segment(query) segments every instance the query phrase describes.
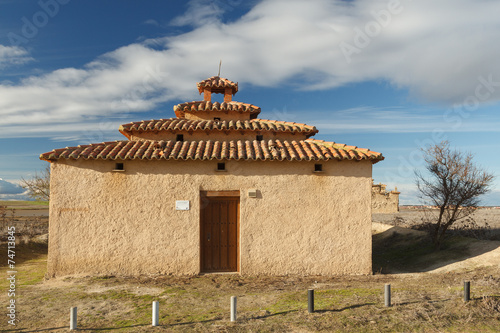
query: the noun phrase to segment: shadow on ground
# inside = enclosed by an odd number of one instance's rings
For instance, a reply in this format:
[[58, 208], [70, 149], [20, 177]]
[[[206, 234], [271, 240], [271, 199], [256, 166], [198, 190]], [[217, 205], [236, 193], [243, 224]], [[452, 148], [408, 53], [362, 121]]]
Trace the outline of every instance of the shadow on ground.
[[[25, 261], [37, 259], [47, 255], [48, 249], [48, 242], [30, 242], [26, 243], [22, 242], [16, 244], [15, 248], [10, 248], [15, 254], [14, 261], [16, 266], [22, 265]], [[7, 254], [9, 247], [7, 242], [2, 242], [0, 245], [0, 253], [4, 253]], [[0, 268], [6, 268], [8, 265], [8, 261], [3, 259], [0, 263]]]
[[[373, 273], [385, 274], [412, 273], [425, 272], [481, 255], [494, 250], [500, 247], [500, 242], [496, 241], [482, 241], [457, 235], [451, 235], [445, 240], [441, 250], [436, 251], [429, 236], [426, 232], [397, 227], [392, 226], [388, 230], [372, 235], [373, 263]], [[470, 250], [474, 246], [474, 251]]]

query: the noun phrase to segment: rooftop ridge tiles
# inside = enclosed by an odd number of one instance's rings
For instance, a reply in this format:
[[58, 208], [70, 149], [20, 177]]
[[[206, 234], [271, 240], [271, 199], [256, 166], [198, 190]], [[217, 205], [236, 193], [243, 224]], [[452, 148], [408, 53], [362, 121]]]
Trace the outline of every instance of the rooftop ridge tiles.
[[215, 107], [216, 111], [234, 111], [256, 113], [261, 113], [261, 108], [252, 104], [241, 102], [234, 101], [221, 103], [217, 102], [205, 101], [193, 101], [191, 102], [186, 102], [178, 104], [173, 107], [174, 112], [185, 112], [208, 111], [215, 111], [213, 110]]
[[260, 119], [253, 119], [255, 120], [259, 120], [267, 122], [285, 123], [290, 124], [302, 126], [312, 127], [316, 127], [313, 125], [308, 125], [304, 123], [291, 122], [287, 121], [275, 120], [266, 119], [262, 119], [258, 118]]
[[367, 155], [368, 156], [376, 155], [380, 153], [377, 153], [372, 151], [368, 148], [362, 148], [355, 146], [351, 146], [349, 145], [332, 142], [327, 142], [323, 140], [315, 139], [310, 138], [305, 141], [316, 142], [323, 145], [327, 144], [338, 149], [354, 151], [358, 153], [363, 153]]
[[177, 130], [181, 131], [202, 130], [233, 130], [231, 129], [242, 130], [257, 131], [262, 130], [280, 132], [298, 132], [313, 135], [319, 131], [313, 126], [303, 124], [293, 123], [282, 121], [274, 121], [258, 119], [244, 120], [223, 120], [219, 121], [209, 120], [200, 120], [177, 118], [169, 118], [154, 121], [155, 126], [151, 126], [153, 121], [145, 121], [125, 124], [120, 127], [120, 131], [128, 137], [135, 131], [139, 132], [156, 131], [168, 131]]
[[222, 78], [219, 76], [213, 76], [209, 78], [204, 80], [197, 83], [197, 87], [199, 91], [200, 95], [202, 93], [205, 87], [214, 88], [216, 88], [215, 92], [218, 92], [218, 89], [225, 88], [231, 88], [232, 90], [232, 94], [234, 95], [238, 90], [238, 83], [231, 81], [226, 78]]

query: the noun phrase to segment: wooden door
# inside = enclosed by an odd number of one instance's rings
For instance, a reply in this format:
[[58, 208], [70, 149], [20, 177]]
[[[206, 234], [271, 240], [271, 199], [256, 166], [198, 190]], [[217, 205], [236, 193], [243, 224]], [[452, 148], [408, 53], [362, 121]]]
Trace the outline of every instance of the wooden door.
[[238, 272], [239, 236], [239, 197], [214, 197], [206, 196], [202, 198], [201, 223], [201, 272]]

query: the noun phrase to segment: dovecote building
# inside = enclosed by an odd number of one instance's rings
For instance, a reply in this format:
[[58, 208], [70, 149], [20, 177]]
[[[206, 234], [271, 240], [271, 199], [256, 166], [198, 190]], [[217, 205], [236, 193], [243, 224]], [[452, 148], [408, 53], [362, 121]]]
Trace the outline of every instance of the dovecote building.
[[[119, 130], [128, 140], [92, 144], [58, 149], [42, 154], [40, 158], [51, 163], [51, 187], [48, 271], [50, 276], [74, 274], [117, 274], [121, 275], [162, 274], [187, 275], [218, 272], [231, 272], [249, 275], [326, 275], [371, 273], [371, 207], [372, 165], [383, 159], [380, 153], [343, 144], [311, 139], [318, 131], [315, 127], [291, 122], [258, 119], [261, 109], [256, 106], [231, 100], [238, 90], [238, 83], [216, 76], [198, 83], [198, 89], [204, 100], [175, 105], [175, 118], [135, 122], [122, 125]], [[224, 102], [212, 102], [212, 94], [224, 94]]]

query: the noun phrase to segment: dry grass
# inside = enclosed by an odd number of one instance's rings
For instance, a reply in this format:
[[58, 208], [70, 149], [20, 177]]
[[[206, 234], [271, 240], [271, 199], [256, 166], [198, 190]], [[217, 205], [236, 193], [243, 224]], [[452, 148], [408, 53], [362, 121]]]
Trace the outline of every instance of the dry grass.
[[[67, 332], [69, 325], [69, 308], [78, 306], [78, 324], [80, 329], [89, 332], [317, 332], [500, 332], [500, 266], [441, 273], [376, 274], [371, 276], [339, 277], [308, 277], [292, 276], [270, 277], [242, 277], [238, 275], [210, 275], [183, 277], [161, 276], [121, 277], [108, 276], [94, 277], [70, 277], [45, 280], [47, 245], [43, 240], [38, 242], [21, 242], [16, 249], [17, 288], [16, 295], [18, 322], [15, 328], [7, 324], [4, 314], [0, 320], [0, 330], [14, 329], [24, 332], [46, 331], [55, 332]], [[374, 235], [374, 267], [376, 272], [416, 272], [441, 261], [460, 260], [467, 255], [467, 245], [477, 241], [461, 237], [451, 241], [446, 248], [438, 254], [431, 252], [424, 237], [400, 233], [393, 233], [384, 237]], [[151, 327], [151, 303], [154, 299], [160, 302], [160, 327]], [[230, 296], [238, 296], [238, 322], [229, 322], [229, 308]], [[393, 306], [387, 309], [383, 304], [383, 288], [386, 283], [392, 284]], [[310, 287], [315, 289], [315, 314], [307, 314], [307, 291]], [[472, 302], [463, 303], [462, 287], [465, 280], [471, 281]], [[7, 267], [4, 259], [0, 264], [0, 275], [6, 276]], [[0, 294], [0, 304], [7, 304], [8, 298], [5, 292]], [[7, 290], [7, 279], [0, 279], [0, 290]], [[6, 243], [0, 245], [0, 253], [6, 254]]]
[[49, 201], [12, 201], [0, 200], [0, 206], [6, 206], [8, 210], [13, 208], [16, 209], [48, 209], [49, 205]]
[[[498, 267], [442, 274], [396, 274], [349, 277], [303, 277], [293, 276], [271, 277], [243, 277], [236, 275], [212, 275], [185, 277], [159, 276], [125, 277], [78, 277], [44, 280], [46, 261], [46, 244], [42, 243], [19, 244], [17, 249], [18, 291], [17, 297], [19, 322], [16, 328], [25, 332], [41, 329], [53, 331], [68, 331], [69, 307], [78, 306], [79, 327], [90, 332], [155, 332], [159, 331], [238, 332], [318, 332], [497, 332], [500, 328], [500, 280]], [[150, 327], [151, 303], [154, 299], [160, 301], [160, 328]], [[238, 323], [229, 323], [229, 300], [232, 295], [238, 296]], [[393, 308], [383, 307], [383, 288], [385, 283], [392, 283]], [[314, 314], [307, 314], [307, 292], [309, 288], [315, 288], [316, 310]], [[472, 301], [467, 304], [462, 301], [463, 280], [471, 280]], [[0, 303], [7, 304], [6, 293], [1, 293]], [[0, 329], [11, 328], [3, 318]], [[3, 278], [0, 285], [3, 291], [8, 286]], [[1, 267], [4, 276], [7, 267]], [[5, 254], [5, 246], [0, 250]]]
[[[478, 239], [493, 240], [500, 240], [500, 209], [486, 208], [481, 208], [476, 210], [473, 214], [462, 220], [456, 222], [452, 225], [447, 233], [448, 236], [464, 236]], [[432, 210], [426, 209], [410, 209], [402, 207], [399, 213], [383, 214], [373, 214], [373, 221], [376, 222], [420, 230], [426, 230], [431, 226], [427, 223], [437, 220], [438, 211], [436, 209]]]
[[48, 216], [43, 212], [47, 212], [48, 208], [47, 204], [43, 202], [5, 201], [0, 201], [0, 241], [7, 241], [7, 228], [10, 226], [15, 226], [18, 240], [27, 241], [37, 236], [43, 235], [48, 233]]

